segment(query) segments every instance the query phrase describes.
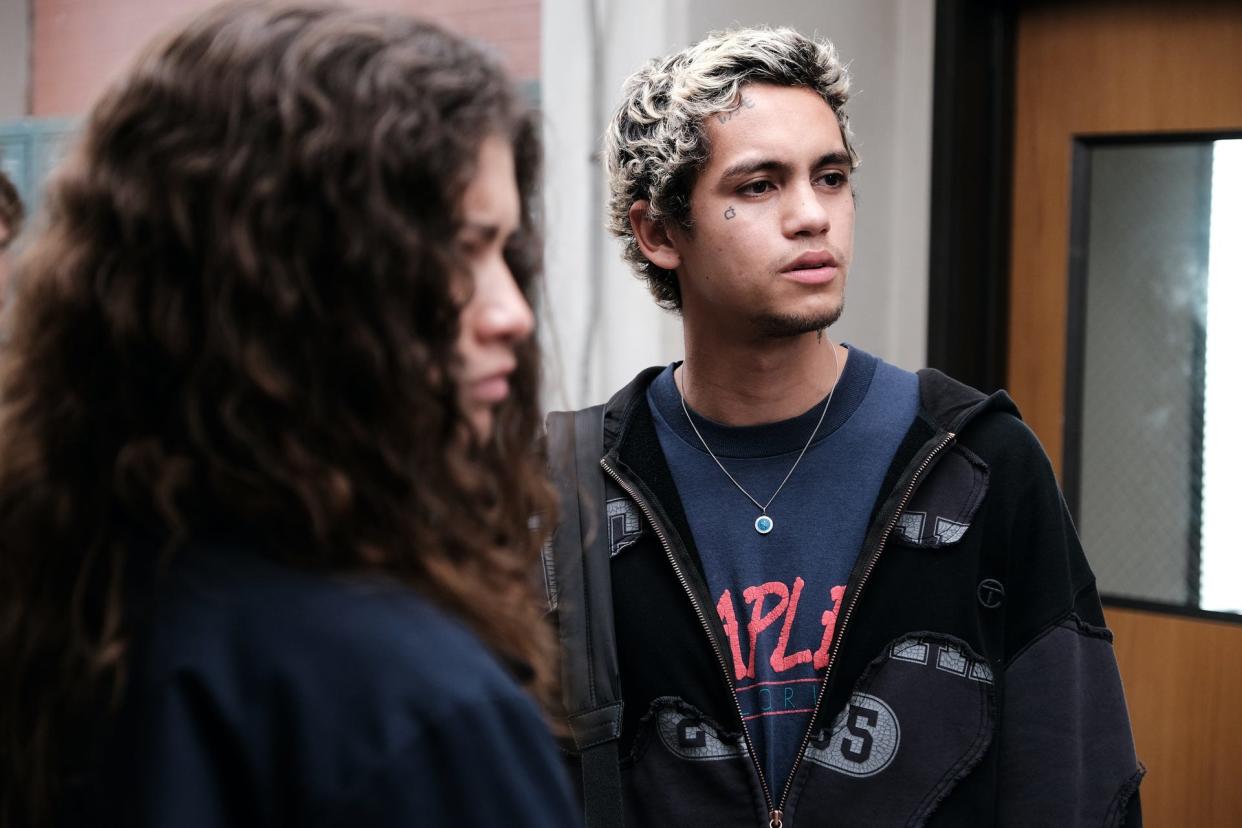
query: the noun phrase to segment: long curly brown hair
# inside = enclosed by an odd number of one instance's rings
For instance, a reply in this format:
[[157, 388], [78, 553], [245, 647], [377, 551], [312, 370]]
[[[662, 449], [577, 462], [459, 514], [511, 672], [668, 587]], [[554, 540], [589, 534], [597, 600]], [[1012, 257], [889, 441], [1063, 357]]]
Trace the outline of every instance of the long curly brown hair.
[[288, 565], [331, 572], [356, 569], [389, 572], [465, 620], [536, 696], [546, 698], [551, 680], [551, 641], [530, 588], [544, 529], [531, 528], [531, 515], [554, 513], [539, 445], [536, 348], [523, 342], [510, 396], [497, 412], [490, 440], [474, 438], [459, 407], [454, 380], [459, 311], [469, 290], [459, 245], [459, 201], [486, 135], [505, 135], [514, 149], [524, 221], [505, 253], [516, 280], [530, 298], [540, 264], [536, 201], [539, 154], [533, 117], [494, 60], [480, 49], [423, 22], [330, 7], [247, 4], [219, 7], [155, 44], [93, 110], [77, 148], [49, 188], [45, 226], [19, 265], [13, 321], [0, 361], [0, 824], [43, 822], [70, 761], [68, 746], [102, 698], [117, 704], [124, 682], [131, 623], [126, 584], [132, 570], [155, 567], [189, 538], [239, 526]]

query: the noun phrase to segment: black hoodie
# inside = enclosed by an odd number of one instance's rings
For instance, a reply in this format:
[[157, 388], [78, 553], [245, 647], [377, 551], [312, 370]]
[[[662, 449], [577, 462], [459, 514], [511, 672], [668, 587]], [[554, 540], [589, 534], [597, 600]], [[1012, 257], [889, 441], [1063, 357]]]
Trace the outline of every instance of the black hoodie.
[[626, 823], [634, 825], [787, 826], [1140, 826], [1138, 787], [1143, 771], [1136, 758], [1121, 683], [1095, 585], [1045, 453], [1005, 393], [986, 396], [931, 369], [920, 372], [921, 409], [897, 453], [873, 509], [870, 529], [847, 588], [816, 713], [786, 788], [773, 791], [752, 757], [722, 654], [728, 652], [721, 624], [710, 602], [691, 533], [656, 435], [644, 390], [660, 368], [644, 371], [606, 405], [603, 467], [610, 515], [617, 507], [637, 512], [638, 526], [612, 536], [612, 589], [624, 714], [620, 741]]

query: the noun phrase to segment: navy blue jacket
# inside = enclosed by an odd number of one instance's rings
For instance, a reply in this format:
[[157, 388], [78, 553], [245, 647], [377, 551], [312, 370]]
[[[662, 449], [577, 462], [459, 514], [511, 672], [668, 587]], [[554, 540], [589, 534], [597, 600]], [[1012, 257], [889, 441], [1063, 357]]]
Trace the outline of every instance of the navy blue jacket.
[[245, 548], [193, 546], [175, 556], [171, 572], [159, 580], [156, 599], [138, 637], [123, 708], [70, 824], [219, 828], [243, 826], [570, 826], [578, 822], [560, 757], [535, 705], [474, 635], [411, 590], [378, 578], [313, 575], [282, 567]]

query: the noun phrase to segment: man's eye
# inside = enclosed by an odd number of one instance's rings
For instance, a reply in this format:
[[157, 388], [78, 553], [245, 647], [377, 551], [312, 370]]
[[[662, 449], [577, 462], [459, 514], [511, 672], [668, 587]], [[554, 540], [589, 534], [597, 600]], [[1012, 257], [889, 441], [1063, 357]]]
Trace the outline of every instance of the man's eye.
[[764, 180], [760, 180], [748, 183], [739, 188], [740, 193], [748, 195], [759, 195], [767, 192], [771, 190], [773, 186], [771, 182]]
[[831, 171], [821, 176], [821, 180], [830, 187], [836, 188], [845, 185], [848, 181], [848, 177], [843, 173], [839, 171]]

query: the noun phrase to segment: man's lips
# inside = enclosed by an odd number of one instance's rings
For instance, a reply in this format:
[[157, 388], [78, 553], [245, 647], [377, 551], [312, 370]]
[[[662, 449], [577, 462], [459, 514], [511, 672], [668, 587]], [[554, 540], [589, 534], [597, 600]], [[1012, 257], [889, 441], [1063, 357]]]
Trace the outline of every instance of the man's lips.
[[818, 284], [828, 282], [836, 276], [838, 269], [838, 263], [835, 257], [828, 251], [811, 251], [801, 255], [781, 269], [781, 274], [791, 280], [807, 284]]

